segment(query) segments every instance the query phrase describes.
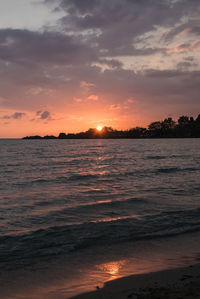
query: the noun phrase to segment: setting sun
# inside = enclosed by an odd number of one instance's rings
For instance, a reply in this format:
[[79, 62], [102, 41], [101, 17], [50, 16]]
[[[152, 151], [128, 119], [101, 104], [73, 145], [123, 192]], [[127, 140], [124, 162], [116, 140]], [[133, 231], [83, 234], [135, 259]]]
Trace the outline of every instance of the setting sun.
[[97, 130], [100, 131], [102, 130], [102, 126], [98, 125], [100, 126], [97, 126]]

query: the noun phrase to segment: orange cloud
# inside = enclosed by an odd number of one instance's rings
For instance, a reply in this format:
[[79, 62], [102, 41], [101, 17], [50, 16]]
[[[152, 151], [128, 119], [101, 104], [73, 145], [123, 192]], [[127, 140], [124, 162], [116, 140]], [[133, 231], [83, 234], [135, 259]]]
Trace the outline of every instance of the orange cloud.
[[130, 97], [127, 101], [128, 104], [131, 104], [135, 102], [135, 100], [131, 98]]
[[93, 94], [89, 96], [88, 95], [87, 100], [95, 101], [98, 101], [99, 97], [97, 95]]
[[83, 99], [81, 98], [76, 98], [75, 96], [74, 101], [78, 103], [84, 102], [83, 101]]
[[119, 104], [114, 104], [109, 106], [109, 110], [120, 110], [121, 109], [121, 105]]
[[192, 51], [196, 50], [200, 48], [200, 41], [196, 41], [190, 44], [187, 43], [179, 45], [179, 46], [173, 48], [167, 49], [167, 51], [166, 52], [170, 54], [171, 53], [182, 53], [190, 51]]

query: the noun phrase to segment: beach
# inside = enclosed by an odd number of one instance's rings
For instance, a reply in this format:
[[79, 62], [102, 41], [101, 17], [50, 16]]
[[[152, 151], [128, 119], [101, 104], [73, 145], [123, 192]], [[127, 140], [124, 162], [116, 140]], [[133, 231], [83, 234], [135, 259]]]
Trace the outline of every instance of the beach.
[[162, 299], [170, 298], [168, 299], [200, 298], [200, 264], [195, 264], [187, 267], [161, 271], [138, 275], [129, 276], [108, 282], [101, 288], [98, 286], [96, 286], [96, 290], [92, 292], [79, 295], [70, 299], [123, 299], [127, 298], [138, 299]]
[[48, 258], [37, 260], [31, 260], [32, 264], [21, 266], [17, 269], [10, 265], [10, 269], [3, 266], [0, 275], [0, 298], [5, 299], [115, 299], [132, 298], [136, 299], [181, 298], [200, 298], [199, 282], [200, 278], [199, 251], [199, 241], [200, 237], [198, 232], [192, 234], [188, 234], [148, 241], [119, 244], [115, 246], [110, 246], [96, 247], [89, 249], [85, 248], [76, 253], [71, 254], [58, 257], [52, 260]]

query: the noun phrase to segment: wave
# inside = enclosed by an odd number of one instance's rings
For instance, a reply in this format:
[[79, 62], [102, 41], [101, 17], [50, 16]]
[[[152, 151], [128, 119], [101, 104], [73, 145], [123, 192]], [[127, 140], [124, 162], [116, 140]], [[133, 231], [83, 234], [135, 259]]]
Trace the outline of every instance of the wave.
[[91, 173], [87, 173], [83, 174], [79, 173], [73, 174], [67, 173], [64, 175], [53, 177], [48, 178], [48, 177], [33, 179], [29, 181], [24, 181], [12, 183], [12, 187], [29, 187], [41, 185], [48, 185], [57, 184], [55, 185], [70, 183], [68, 182], [73, 182], [77, 183], [81, 181], [86, 182], [90, 181], [93, 182], [99, 181], [103, 182], [108, 180], [111, 181], [116, 181], [116, 177], [119, 180], [123, 180], [129, 177], [134, 177], [138, 178], [149, 177], [153, 175], [162, 175], [167, 174], [192, 172], [199, 171], [199, 168], [191, 167], [182, 168], [178, 167], [162, 167], [164, 168], [148, 169], [141, 169], [143, 170], [138, 169], [130, 171], [124, 171], [112, 172], [106, 171]]
[[198, 171], [199, 169], [191, 167], [186, 168], [172, 167], [168, 167], [164, 168], [159, 168], [155, 170], [155, 173], [159, 174], [162, 173], [169, 173], [184, 172], [189, 172]]
[[171, 156], [164, 155], [166, 156], [162, 155], [149, 155], [147, 156], [143, 159], [148, 160], [156, 160], [171, 159], [183, 159], [187, 158], [186, 159], [190, 158], [190, 155], [169, 155]]
[[23, 260], [29, 258], [49, 257], [54, 255], [65, 254], [74, 251], [80, 250], [81, 248], [129, 241], [136, 240], [141, 240], [172, 236], [195, 231], [200, 231], [200, 209], [193, 209], [195, 210], [183, 211], [180, 210], [168, 212], [161, 212], [156, 214], [144, 215], [140, 215], [140, 217], [123, 217], [106, 221], [92, 222], [88, 222], [76, 224], [50, 227], [46, 229], [42, 229], [19, 235], [0, 237], [0, 262]]
[[[92, 215], [97, 216], [105, 212], [112, 212], [113, 214], [117, 214], [121, 212], [121, 209], [126, 207], [127, 208], [135, 207], [139, 208], [140, 206], [145, 204], [148, 200], [145, 199], [145, 198], [141, 198], [137, 197], [139, 198], [131, 198], [120, 200], [102, 199], [102, 200], [86, 202], [87, 203], [77, 204], [77, 205], [73, 203], [69, 203], [67, 208], [60, 207], [60, 209], [56, 209], [51, 211], [47, 213], [45, 213], [45, 217], [50, 218], [54, 218], [55, 220], [64, 216], [70, 215], [70, 216], [74, 214], [79, 215], [80, 213], [80, 218], [84, 216], [88, 217], [88, 212]], [[149, 204], [149, 205], [154, 203], [152, 202], [147, 204]], [[40, 202], [36, 204], [40, 206]]]
[[157, 160], [164, 159], [168, 159], [169, 157], [168, 156], [154, 155], [151, 155], [147, 156], [143, 159], [150, 160], [155, 160], [153, 159]]

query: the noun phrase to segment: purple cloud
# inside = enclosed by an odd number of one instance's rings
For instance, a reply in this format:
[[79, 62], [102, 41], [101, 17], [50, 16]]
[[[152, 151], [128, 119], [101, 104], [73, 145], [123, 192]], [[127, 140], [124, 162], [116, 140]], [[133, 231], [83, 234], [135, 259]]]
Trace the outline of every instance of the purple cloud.
[[[167, 0], [62, 0], [46, 0], [45, 3], [57, 3], [57, 9], [62, 11], [64, 15], [54, 27], [46, 26], [44, 30], [36, 31], [13, 29], [0, 29], [0, 98], [5, 99], [0, 103], [3, 108], [18, 110], [37, 111], [36, 119], [52, 119], [49, 110], [53, 107], [66, 108], [75, 109], [73, 105], [82, 111], [85, 101], [74, 101], [74, 99], [86, 99], [92, 95], [98, 96], [98, 101], [87, 101], [88, 105], [98, 105], [103, 107], [122, 107], [127, 100], [134, 97], [134, 104], [129, 112], [135, 113], [137, 107], [151, 107], [173, 110], [173, 105], [179, 104], [186, 111], [190, 109], [196, 110], [199, 102], [199, 63], [197, 51], [200, 45], [196, 39], [199, 33], [200, 26], [198, 20], [200, 9], [199, 0], [181, 0], [177, 1]], [[12, 115], [13, 119], [20, 119], [23, 115]], [[83, 86], [82, 82], [87, 82], [87, 88]], [[4, 119], [12, 118], [8, 114]], [[40, 107], [46, 107], [44, 112]]]
[[46, 119], [50, 119], [51, 117], [51, 115], [49, 111], [37, 111], [36, 114], [36, 116], [39, 116], [39, 119], [46, 120]]
[[14, 114], [10, 115], [5, 115], [1, 118], [4, 119], [20, 119], [27, 114], [20, 112], [15, 112]]

